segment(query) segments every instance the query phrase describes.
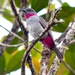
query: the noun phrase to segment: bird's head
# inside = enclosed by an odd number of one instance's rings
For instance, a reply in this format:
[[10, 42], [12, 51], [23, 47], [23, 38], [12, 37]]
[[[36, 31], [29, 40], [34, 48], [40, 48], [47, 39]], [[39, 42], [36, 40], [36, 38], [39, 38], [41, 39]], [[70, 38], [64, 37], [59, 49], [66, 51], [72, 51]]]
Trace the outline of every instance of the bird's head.
[[36, 12], [31, 8], [28, 8], [24, 9], [20, 9], [20, 11], [22, 18], [26, 18], [27, 19], [32, 16], [36, 15]]

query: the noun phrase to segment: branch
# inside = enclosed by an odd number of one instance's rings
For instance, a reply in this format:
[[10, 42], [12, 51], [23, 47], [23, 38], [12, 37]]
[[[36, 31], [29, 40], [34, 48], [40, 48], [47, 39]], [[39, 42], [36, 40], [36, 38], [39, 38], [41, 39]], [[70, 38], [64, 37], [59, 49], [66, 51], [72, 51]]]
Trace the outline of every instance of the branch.
[[71, 44], [75, 44], [75, 40], [71, 40], [69, 44], [70, 45]]
[[7, 31], [11, 34], [13, 35], [24, 42], [24, 40], [15, 33], [11, 31], [10, 31], [1, 25], [0, 26], [1, 27]]
[[58, 43], [59, 43], [64, 40], [64, 36], [65, 37], [67, 33], [70, 28], [69, 26], [60, 36], [59, 38], [54, 41]]
[[[24, 36], [25, 43], [24, 43], [26, 48], [26, 50], [28, 46], [28, 31], [25, 29], [25, 27], [24, 27], [23, 23], [21, 22], [21, 19], [20, 19], [13, 2], [13, 0], [9, 0], [10, 1], [11, 7], [13, 11], [16, 19], [17, 19], [18, 22], [21, 29], [23, 31], [25, 36]], [[21, 73], [22, 73], [22, 75], [25, 75], [25, 66], [24, 66], [24, 62], [22, 62], [22, 70]], [[28, 55], [29, 58], [29, 55]], [[31, 68], [31, 66], [30, 67]], [[32, 71], [32, 70], [31, 71]], [[32, 73], [33, 73], [33, 72]]]
[[17, 19], [18, 22], [21, 29], [24, 33], [27, 37], [27, 33], [28, 33], [23, 24], [16, 10], [13, 0], [9, 0], [11, 7], [16, 19]]
[[[14, 40], [14, 36], [12, 34], [8, 34], [5, 39], [4, 39], [2, 43], [9, 44], [12, 40], [13, 38]], [[12, 32], [17, 33], [19, 26], [16, 20], [15, 20], [13, 24], [13, 26], [11, 30]], [[0, 54], [1, 56], [4, 50], [5, 50], [6, 46], [4, 46], [0, 45]]]
[[28, 6], [29, 0], [20, 0], [21, 4], [20, 5], [21, 8], [27, 8]]
[[50, 21], [54, 20], [55, 22], [56, 18], [58, 12], [59, 13], [60, 10], [62, 10], [61, 6], [59, 9], [55, 11], [54, 9], [51, 13]]
[[50, 10], [51, 0], [49, 0], [48, 3], [48, 9], [46, 15], [46, 21], [48, 21]]
[[42, 54], [41, 52], [42, 60], [41, 58], [40, 68], [39, 75], [47, 75], [48, 69], [49, 59], [52, 55], [53, 51], [49, 50], [48, 48], [44, 46], [43, 49]]
[[1, 45], [5, 47], [18, 47], [24, 44], [24, 43], [17, 44], [13, 45], [5, 44], [0, 42], [0, 46]]
[[59, 66], [60, 61], [57, 56], [53, 61], [53, 63], [52, 63], [47, 75], [55, 75], [57, 70]]
[[[24, 42], [24, 39], [19, 36], [18, 35], [11, 31], [10, 31], [1, 25], [0, 26], [1, 27], [7, 31], [11, 34], [13, 35]], [[3, 44], [5, 43], [0, 43], [0, 45], [4, 46], [5, 47], [17, 47], [23, 45], [24, 43], [17, 44], [15, 45]], [[37, 48], [33, 47], [33, 49], [40, 53], [41, 53]]]
[[60, 20], [55, 19], [54, 23], [55, 21], [55, 24], [59, 24], [64, 23], [64, 20], [60, 19]]
[[[61, 51], [62, 55], [64, 55], [66, 50], [66, 48], [69, 44], [71, 40], [72, 39], [73, 39], [74, 34], [75, 30], [74, 32], [75, 28], [75, 17], [74, 19], [69, 30], [68, 31], [65, 36], [65, 38], [62, 43], [59, 49]], [[56, 57], [58, 56], [56, 56], [53, 62], [53, 64], [52, 64], [48, 73], [48, 75], [55, 75], [58, 68], [61, 62], [63, 62], [63, 59], [60, 63], [60, 60]], [[70, 66], [70, 68], [67, 66], [70, 71], [75, 74], [75, 72], [72, 72], [72, 68]]]
[[[29, 45], [29, 46], [24, 54], [22, 62], [24, 63], [24, 61], [26, 65], [27, 58], [29, 54], [29, 53], [33, 47], [42, 36], [54, 25], [54, 20], [57, 14], [60, 10], [60, 8], [57, 10], [56, 10], [55, 14], [48, 24], [47, 28], [45, 28], [43, 32], [38, 36], [34, 39], [33, 44]], [[23, 64], [22, 65], [23, 67]]]
[[56, 75], [56, 71], [57, 71], [60, 64], [62, 62], [66, 68], [70, 70], [73, 74], [75, 74], [75, 70], [72, 69], [67, 63], [62, 60], [60, 63], [60, 61], [56, 56], [55, 59], [54, 59], [49, 71], [47, 75]]
[[36, 72], [34, 70], [34, 66], [33, 65], [31, 56], [28, 56], [27, 61], [29, 65], [30, 69], [32, 73], [32, 75], [36, 75]]
[[[28, 33], [23, 24], [21, 21], [21, 19], [20, 19], [15, 7], [13, 0], [9, 0], [11, 7], [16, 19], [17, 19], [18, 22], [20, 27], [24, 34], [25, 35], [24, 38], [25, 43], [24, 44], [26, 48], [25, 49], [28, 47]], [[22, 65], [23, 63], [22, 68], [22, 72], [21, 70], [22, 75], [25, 75], [25, 67], [23, 62]]]

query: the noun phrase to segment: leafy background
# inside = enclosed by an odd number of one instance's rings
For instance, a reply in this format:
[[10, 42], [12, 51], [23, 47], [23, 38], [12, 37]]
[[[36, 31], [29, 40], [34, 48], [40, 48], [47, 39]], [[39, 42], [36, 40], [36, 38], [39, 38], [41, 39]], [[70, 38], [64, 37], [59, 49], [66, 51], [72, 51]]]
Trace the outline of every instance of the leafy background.
[[[24, 52], [24, 48], [22, 45], [20, 50], [19, 51], [19, 47], [13, 48], [6, 48], [6, 49], [3, 54], [4, 55], [0, 56], [0, 75], [10, 74], [10, 73], [19, 69], [20, 69], [21, 64], [21, 60]], [[62, 24], [57, 24], [57, 25], [52, 27], [52, 31], [54, 31], [58, 33], [60, 32], [63, 33], [63, 32], [68, 26], [75, 16], [75, 7], [71, 7], [68, 3], [64, 2], [63, 2], [60, 0], [58, 0], [58, 1], [62, 7], [62, 9], [58, 15], [57, 18], [58, 19], [62, 18], [65, 22]], [[0, 9], [4, 10], [2, 11], [0, 11], [0, 16], [3, 15], [1, 16], [12, 23], [13, 23], [14, 19], [15, 19], [13, 14], [10, 8], [10, 5], [8, 0], [0, 0]], [[65, 54], [64, 59], [74, 70], [75, 68], [75, 44], [73, 44], [69, 46], [68, 47]], [[37, 13], [41, 11], [42, 9], [46, 9], [47, 11], [48, 5], [48, 0], [30, 0], [29, 5], [30, 6], [35, 10], [36, 10]], [[32, 55], [33, 63], [37, 73], [38, 73], [40, 65], [39, 61], [41, 57], [40, 54], [33, 49], [32, 49], [31, 53]], [[74, 75], [61, 63], [58, 70], [56, 75], [61, 75], [59, 74], [64, 75]], [[21, 41], [16, 38], [14, 38], [11, 43], [12, 44], [17, 44], [21, 42]], [[38, 42], [35, 46], [37, 49], [42, 50], [42, 46], [41, 43]], [[16, 5], [16, 8], [19, 8], [20, 6], [20, 0], [14, 0]], [[20, 30], [17, 34], [22, 37], [23, 37], [23, 35], [21, 31]], [[0, 40], [1, 41], [4, 39], [5, 35]], [[42, 16], [44, 14], [45, 17], [45, 14], [46, 13], [42, 12]], [[52, 9], [53, 9], [53, 7], [49, 8]], [[53, 59], [50, 60], [53, 61]]]

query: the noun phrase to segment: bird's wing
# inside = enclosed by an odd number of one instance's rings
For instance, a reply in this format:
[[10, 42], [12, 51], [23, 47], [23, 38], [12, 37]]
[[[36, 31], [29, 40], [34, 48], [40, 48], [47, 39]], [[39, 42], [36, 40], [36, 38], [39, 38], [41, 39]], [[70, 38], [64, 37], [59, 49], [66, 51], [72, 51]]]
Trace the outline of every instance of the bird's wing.
[[[45, 30], [45, 28], [46, 28], [48, 24], [47, 23], [42, 17], [39, 17], [39, 22]], [[49, 30], [48, 32], [51, 37], [53, 38], [51, 31]]]

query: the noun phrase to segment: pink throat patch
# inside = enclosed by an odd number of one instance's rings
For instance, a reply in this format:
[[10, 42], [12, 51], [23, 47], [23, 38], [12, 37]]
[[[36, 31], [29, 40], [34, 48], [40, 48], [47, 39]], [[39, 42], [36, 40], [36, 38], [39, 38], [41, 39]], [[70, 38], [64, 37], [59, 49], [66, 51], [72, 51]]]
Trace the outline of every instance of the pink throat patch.
[[32, 16], [37, 15], [35, 14], [26, 14], [26, 19], [27, 19]]

